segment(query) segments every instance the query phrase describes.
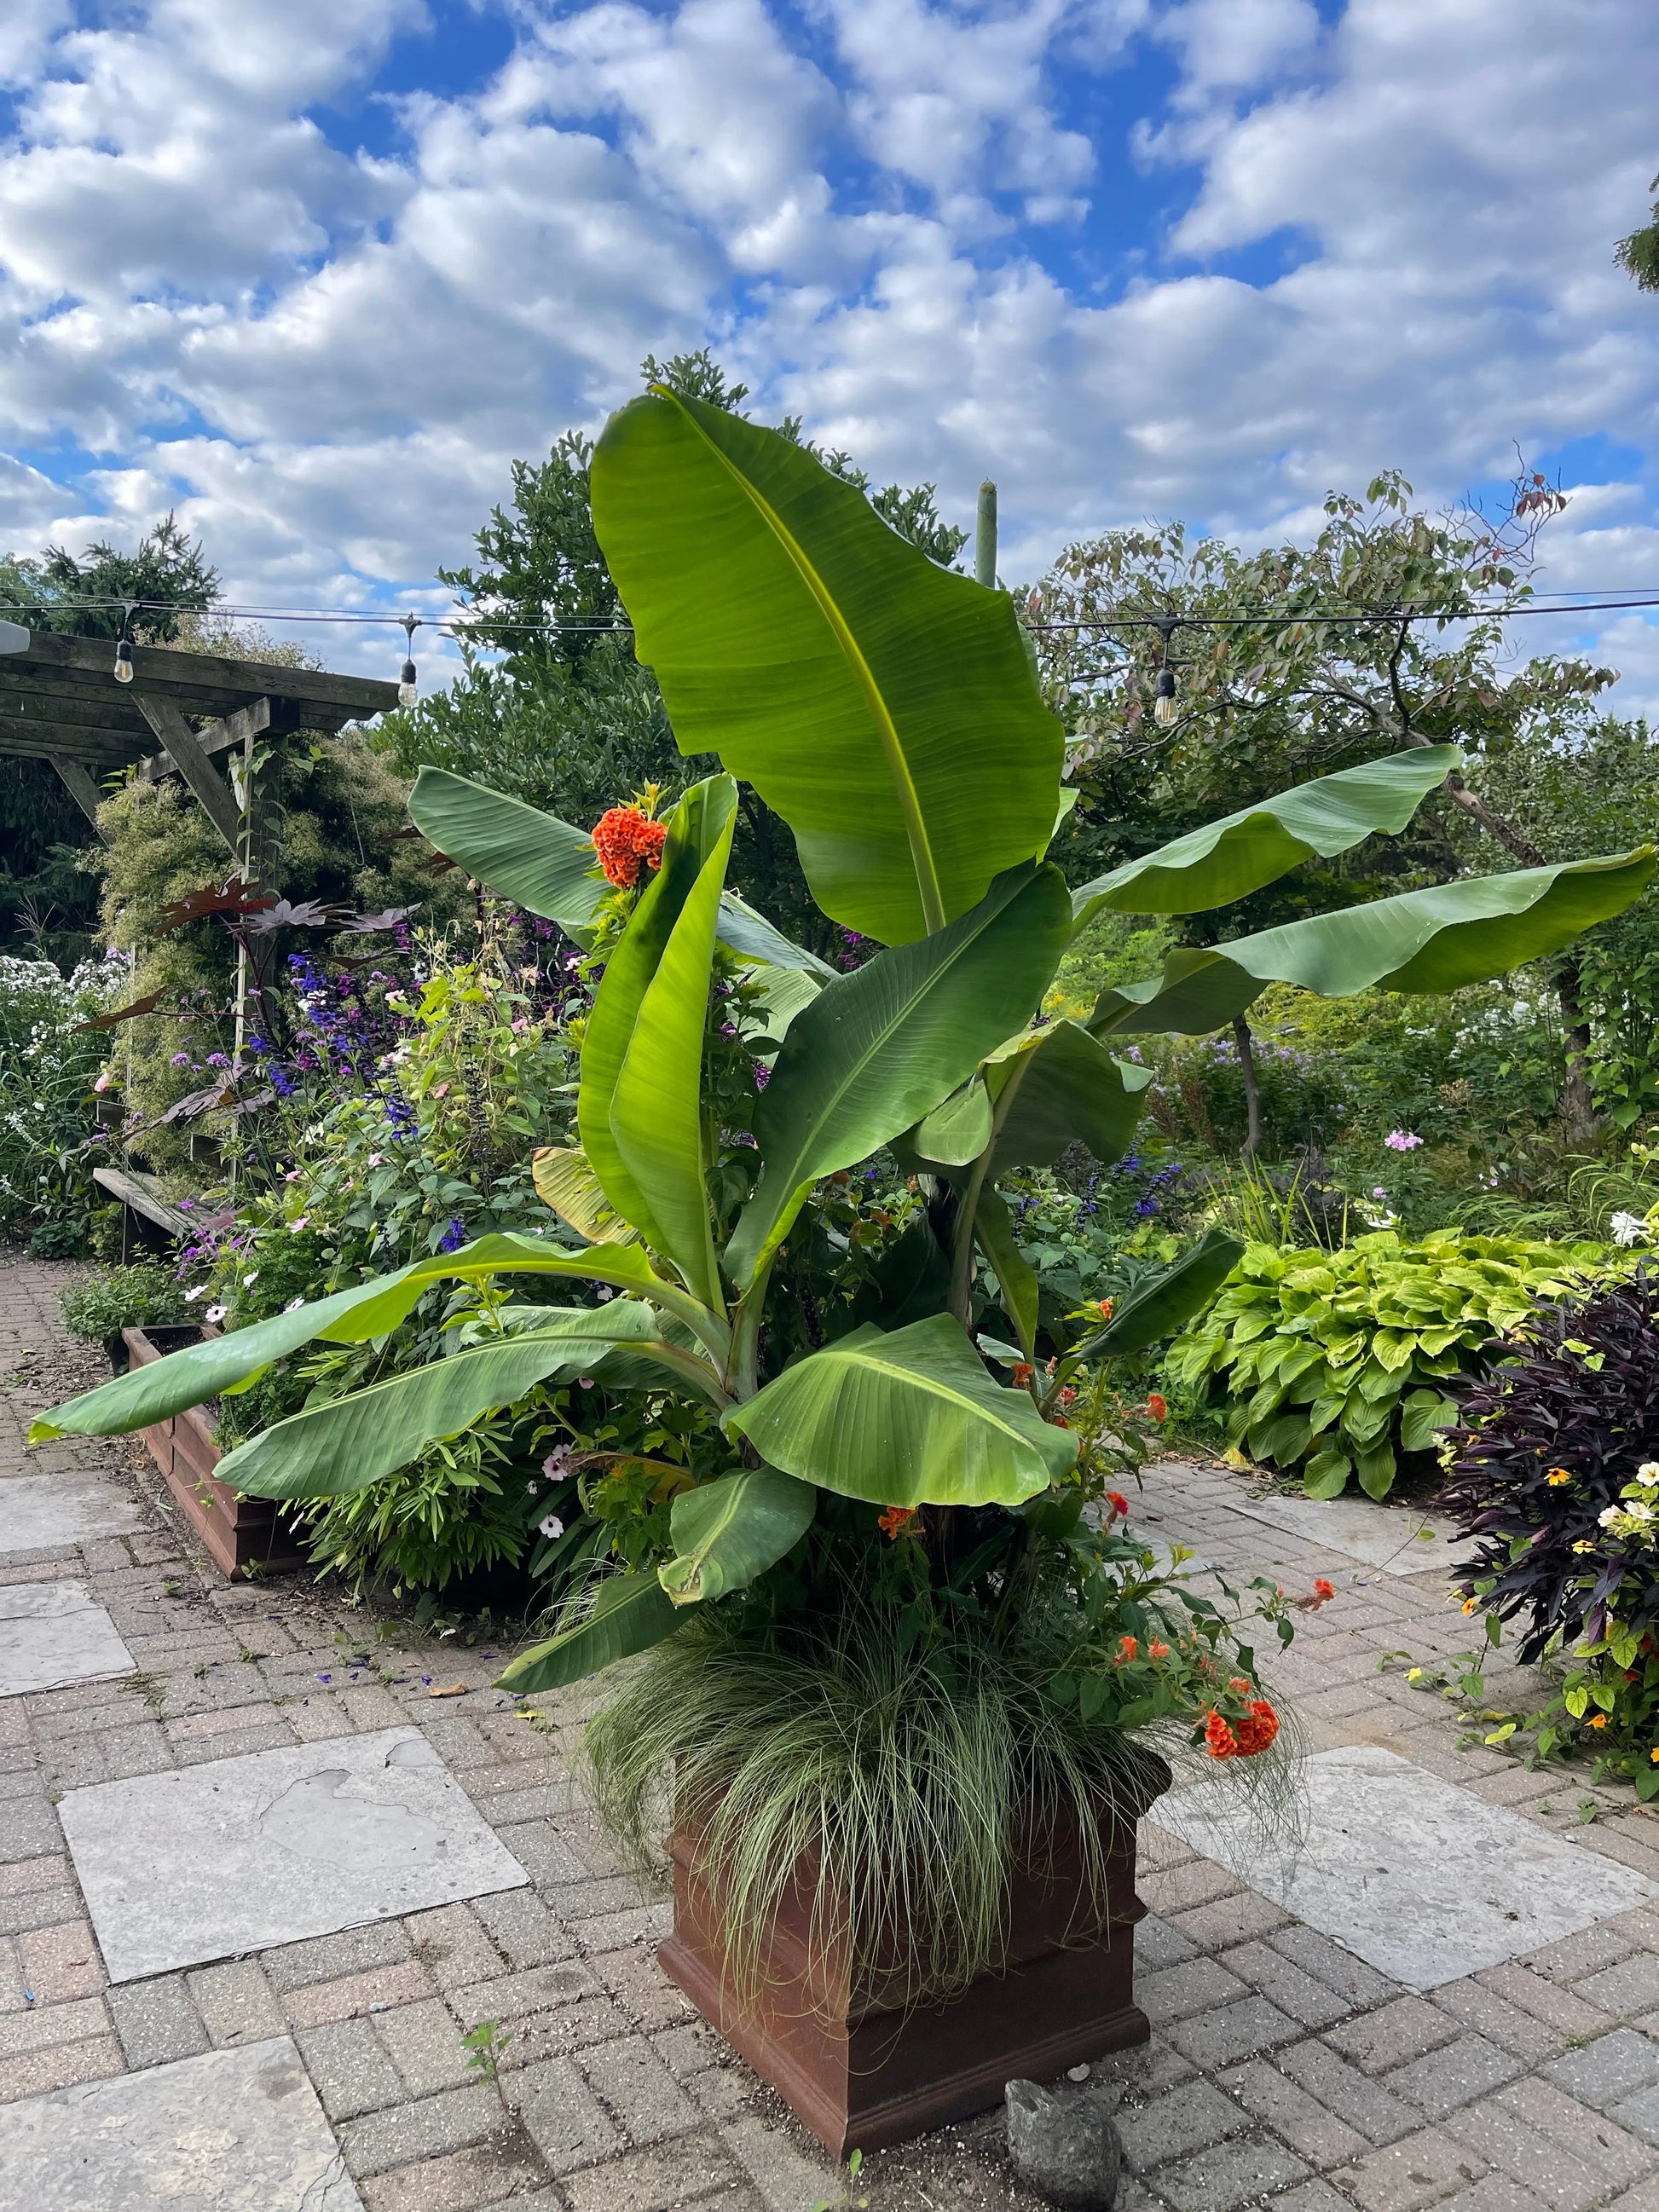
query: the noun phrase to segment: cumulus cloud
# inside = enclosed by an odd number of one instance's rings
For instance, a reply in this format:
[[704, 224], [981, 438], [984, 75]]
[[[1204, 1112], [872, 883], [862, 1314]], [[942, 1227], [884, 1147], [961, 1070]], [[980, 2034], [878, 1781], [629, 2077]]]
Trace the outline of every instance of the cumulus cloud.
[[[459, 551], [520, 456], [624, 396], [641, 355], [708, 342], [775, 412], [788, 407], [884, 477], [931, 477], [958, 514], [988, 471], [1003, 485], [1006, 574], [1030, 573], [1069, 534], [1155, 512], [1260, 537], [1305, 527], [1324, 491], [1400, 464], [1431, 501], [1508, 471], [1515, 441], [1534, 454], [1596, 433], [1647, 457], [1656, 436], [1654, 306], [1611, 267], [1611, 243], [1644, 214], [1659, 73], [1659, 19], [1639, 0], [1350, 0], [1335, 17], [1304, 0], [847, 0], [511, 1], [514, 52], [485, 81], [384, 95], [393, 138], [364, 153], [338, 117], [378, 89], [395, 45], [399, 85], [419, 78], [428, 12], [413, 0], [169, 0], [98, 9], [15, 0], [0, 19], [0, 74], [15, 91], [15, 129], [0, 146], [0, 432], [25, 457], [0, 476], [0, 514], [20, 544], [91, 507], [133, 533], [167, 504], [201, 531], [239, 595], [272, 600], [407, 599]], [[1554, 579], [1659, 581], [1659, 539], [1644, 474], [1588, 489], [1553, 537]], [[1657, 656], [1636, 617], [1607, 634], [1648, 666]]]

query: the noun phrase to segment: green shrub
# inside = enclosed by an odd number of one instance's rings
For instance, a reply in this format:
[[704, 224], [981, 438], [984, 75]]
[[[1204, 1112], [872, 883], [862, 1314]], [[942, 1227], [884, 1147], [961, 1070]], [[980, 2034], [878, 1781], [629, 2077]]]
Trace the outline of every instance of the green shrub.
[[1564, 1246], [1470, 1236], [1451, 1228], [1407, 1243], [1391, 1230], [1373, 1232], [1334, 1252], [1251, 1243], [1209, 1311], [1173, 1346], [1167, 1365], [1172, 1381], [1231, 1401], [1226, 1433], [1256, 1461], [1302, 1474], [1308, 1495], [1335, 1497], [1355, 1473], [1366, 1493], [1380, 1498], [1394, 1484], [1401, 1455], [1429, 1450], [1458, 1412], [1451, 1385], [1490, 1364], [1486, 1347], [1528, 1319], [1540, 1298], [1559, 1296], [1605, 1258], [1604, 1247], [1587, 1243]]
[[103, 1341], [118, 1335], [123, 1328], [179, 1325], [192, 1318], [184, 1290], [171, 1266], [157, 1262], [117, 1267], [91, 1282], [72, 1286], [59, 1295], [59, 1311], [65, 1327], [75, 1335], [92, 1341]]
[[0, 1234], [29, 1241], [37, 1257], [66, 1257], [84, 1249], [93, 1214], [105, 1203], [91, 1177], [94, 1157], [84, 1149], [98, 1126], [94, 1085], [107, 1042], [104, 1033], [81, 1027], [128, 985], [126, 967], [114, 961], [85, 963], [66, 978], [52, 963], [0, 957]]

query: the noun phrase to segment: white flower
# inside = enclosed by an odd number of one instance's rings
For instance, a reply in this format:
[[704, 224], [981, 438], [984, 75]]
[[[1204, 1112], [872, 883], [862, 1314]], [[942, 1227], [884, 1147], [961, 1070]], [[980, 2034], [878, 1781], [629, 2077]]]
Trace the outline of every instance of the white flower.
[[188, 1290], [185, 1294], [185, 1302], [192, 1303], [209, 1294], [210, 1285], [203, 1284]]
[[541, 1472], [549, 1480], [556, 1481], [566, 1478], [571, 1471], [570, 1464], [573, 1455], [573, 1447], [568, 1443], [554, 1446], [542, 1463]]
[[374, 1168], [384, 1164], [385, 1155], [379, 1152], [373, 1152], [368, 1156], [367, 1164], [369, 1168]]
[[1615, 1505], [1610, 1505], [1601, 1510], [1598, 1517], [1598, 1523], [1604, 1528], [1609, 1528], [1622, 1516], [1623, 1509]]
[[206, 1308], [204, 1319], [210, 1324], [216, 1324], [223, 1321], [229, 1309], [221, 1303]]
[[289, 1302], [283, 1310], [286, 1312], [292, 1312], [298, 1310], [304, 1305], [305, 1302], [303, 1296], [298, 1296]]
[[288, 1225], [289, 1233], [299, 1233], [307, 1227], [309, 1217], [303, 1214], [294, 1218]]
[[1650, 1461], [1638, 1467], [1635, 1479], [1645, 1486], [1659, 1486], [1659, 1462]]
[[564, 1523], [556, 1515], [550, 1514], [538, 1523], [539, 1532], [543, 1537], [551, 1540], [562, 1536], [564, 1532]]
[[1626, 1211], [1613, 1212], [1609, 1224], [1613, 1240], [1620, 1246], [1628, 1248], [1647, 1240], [1647, 1224], [1644, 1218]]
[[256, 1269], [246, 1273], [242, 1277], [242, 1283], [244, 1287], [250, 1287], [257, 1279], [259, 1270]]
[[1626, 1516], [1628, 1520], [1644, 1525], [1651, 1522], [1654, 1517], [1654, 1507], [1648, 1503], [1638, 1501], [1631, 1501], [1626, 1508]]

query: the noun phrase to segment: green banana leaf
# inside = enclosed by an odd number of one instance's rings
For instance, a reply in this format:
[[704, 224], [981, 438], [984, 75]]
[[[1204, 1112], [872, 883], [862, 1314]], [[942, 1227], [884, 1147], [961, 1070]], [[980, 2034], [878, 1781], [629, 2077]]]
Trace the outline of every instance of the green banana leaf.
[[637, 658], [654, 669], [683, 753], [714, 752], [789, 823], [817, 904], [844, 926], [888, 944], [907, 943], [975, 907], [998, 874], [1047, 850], [1060, 799], [1061, 726], [1042, 704], [1010, 599], [940, 568], [881, 520], [865, 497], [781, 434], [659, 386], [611, 416], [591, 471], [595, 529], [635, 626]]
[[671, 1531], [677, 1555], [659, 1569], [659, 1579], [676, 1607], [717, 1598], [726, 1592], [743, 1588], [782, 1558], [805, 1532], [816, 1515], [817, 1494], [812, 1486], [771, 1468], [740, 1471], [678, 1494], [672, 1508]]
[[736, 804], [736, 786], [727, 775], [694, 785], [686, 792], [669, 823], [660, 869], [644, 890], [609, 959], [585, 1030], [578, 1097], [578, 1123], [581, 1145], [612, 1206], [639, 1230], [653, 1250], [667, 1255], [673, 1249], [665, 1230], [655, 1221], [645, 1194], [629, 1172], [611, 1128], [611, 1107], [642, 1004], [679, 915], [712, 852], [726, 838]]
[[712, 1309], [723, 1297], [712, 1231], [707, 1188], [702, 1073], [718, 904], [730, 851], [736, 812], [730, 809], [674, 925], [638, 1008], [633, 1031], [611, 1101], [609, 1127], [625, 1171], [660, 1228], [666, 1249], [693, 1293]]
[[562, 1220], [589, 1243], [630, 1243], [638, 1232], [611, 1208], [584, 1152], [578, 1147], [539, 1147], [532, 1156], [532, 1176], [538, 1195]]
[[766, 1462], [831, 1492], [886, 1506], [1016, 1504], [1063, 1475], [1076, 1461], [1077, 1436], [1042, 1420], [1027, 1393], [996, 1384], [955, 1318], [939, 1313], [890, 1334], [864, 1327], [788, 1367], [751, 1399], [723, 1415], [723, 1429], [748, 1437]]
[[1034, 1346], [1039, 1316], [1039, 1282], [1036, 1273], [1017, 1246], [1007, 1206], [1000, 1194], [988, 1182], [981, 1190], [975, 1210], [975, 1231], [981, 1248], [994, 1267], [1000, 1289], [1003, 1310], [1014, 1328], [1025, 1363], [1035, 1361]]
[[906, 1137], [906, 1149], [920, 1159], [945, 1166], [963, 1166], [977, 1158], [989, 1140], [993, 1127], [992, 1105], [982, 1073], [977, 1070], [967, 1083], [951, 1093]]
[[1067, 1369], [1093, 1358], [1121, 1356], [1139, 1351], [1176, 1333], [1219, 1291], [1246, 1249], [1241, 1240], [1216, 1227], [1209, 1229], [1200, 1243], [1144, 1284], [1118, 1306], [1109, 1323], [1073, 1348], [1066, 1363]]
[[1140, 1113], [1140, 1095], [1152, 1080], [1151, 1069], [1116, 1059], [1085, 1027], [1063, 1019], [1018, 1040], [1018, 1048], [990, 1059], [984, 1073], [995, 1114], [996, 1133], [991, 1164], [994, 1175], [1016, 1165], [1049, 1166], [1073, 1141], [1082, 1141], [1102, 1163], [1114, 1162], [1127, 1150]]
[[[580, 944], [590, 938], [596, 911], [611, 890], [598, 869], [591, 834], [521, 801], [447, 771], [423, 765], [408, 803], [411, 818], [432, 842], [477, 880], [536, 915], [555, 921]], [[727, 890], [720, 899], [720, 940], [746, 959], [828, 978], [839, 972], [816, 955], [793, 943], [736, 893]]]
[[388, 1334], [409, 1315], [426, 1290], [439, 1280], [526, 1273], [555, 1275], [606, 1284], [647, 1297], [680, 1320], [722, 1360], [730, 1345], [725, 1320], [657, 1275], [640, 1247], [615, 1245], [577, 1252], [517, 1232], [487, 1236], [451, 1254], [433, 1255], [395, 1273], [168, 1355], [75, 1398], [33, 1422], [29, 1441], [42, 1442], [64, 1434], [115, 1434], [144, 1427], [212, 1398], [313, 1340], [359, 1343]]
[[665, 1640], [678, 1627], [682, 1617], [653, 1573], [644, 1571], [613, 1576], [601, 1584], [586, 1618], [518, 1656], [498, 1679], [496, 1686], [522, 1697], [561, 1687], [580, 1680]]
[[764, 1165], [760, 1184], [741, 1215], [726, 1257], [734, 1280], [744, 1288], [785, 1236], [813, 1182], [860, 1159], [921, 1119], [969, 1077], [987, 1052], [1028, 1019], [1070, 935], [1070, 897], [1056, 869], [1029, 866], [1005, 872], [979, 905], [933, 937], [887, 951], [826, 987], [793, 1022], [752, 1123]]
[[1455, 744], [1418, 747], [1310, 781], [1194, 830], [1084, 885], [1073, 895], [1079, 928], [1104, 908], [1139, 914], [1203, 912], [1237, 901], [1310, 857], [1330, 858], [1350, 849], [1374, 833], [1396, 834], [1406, 827], [1424, 798], [1463, 761]]
[[1327, 997], [1345, 996], [1373, 986], [1401, 992], [1445, 992], [1496, 976], [1564, 945], [1592, 925], [1624, 911], [1645, 889], [1655, 872], [1655, 848], [1644, 846], [1631, 853], [1456, 882], [1312, 917], [1209, 949], [1182, 949], [1170, 954], [1162, 979], [1103, 992], [1086, 1024], [1094, 1034], [1205, 1033], [1231, 1019], [1273, 981], [1289, 981]]
[[[598, 1309], [549, 1310], [549, 1325], [441, 1357], [332, 1401], [307, 1407], [249, 1439], [219, 1462], [219, 1479], [252, 1495], [274, 1498], [317, 1498], [355, 1493], [410, 1462], [429, 1443], [455, 1435], [486, 1413], [522, 1398], [539, 1382], [570, 1381], [597, 1370], [614, 1347], [656, 1348], [661, 1320], [650, 1306], [620, 1298]], [[690, 1355], [677, 1351], [675, 1371]]]

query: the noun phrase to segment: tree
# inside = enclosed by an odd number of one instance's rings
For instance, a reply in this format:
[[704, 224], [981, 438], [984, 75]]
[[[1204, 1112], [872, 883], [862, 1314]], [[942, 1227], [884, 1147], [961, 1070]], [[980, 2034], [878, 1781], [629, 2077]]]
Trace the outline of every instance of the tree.
[[[1659, 292], [1659, 199], [1655, 199], [1651, 221], [1620, 240], [1615, 249], [1614, 260], [1644, 291]], [[1654, 178], [1650, 191], [1659, 191], [1659, 177]]]
[[[448, 768], [583, 823], [651, 782], [673, 791], [713, 766], [712, 757], [682, 757], [653, 674], [634, 658], [633, 636], [593, 526], [589, 481], [592, 442], [572, 429], [557, 438], [545, 463], [514, 462], [509, 507], [495, 507], [477, 535], [474, 562], [437, 572], [462, 607], [464, 675], [453, 687], [383, 722], [379, 739], [407, 774], [424, 764]], [[779, 924], [827, 955], [842, 944], [810, 899], [787, 826], [750, 789], [744, 790], [736, 835], [732, 875], [744, 895]], [[835, 476], [866, 493], [878, 514], [943, 566], [951, 565], [967, 535], [940, 520], [932, 483], [869, 491], [869, 479], [845, 453], [805, 446]], [[642, 380], [745, 419], [748, 392], [703, 349], [663, 362], [647, 356]], [[790, 442], [805, 445], [799, 417], [780, 426]]]
[[[1533, 599], [1538, 532], [1566, 501], [1540, 474], [1522, 471], [1495, 514], [1468, 507], [1436, 516], [1412, 508], [1410, 484], [1393, 471], [1375, 479], [1363, 500], [1333, 492], [1315, 542], [1249, 553], [1218, 538], [1191, 538], [1180, 523], [1110, 533], [1070, 547], [1024, 603], [1048, 698], [1072, 734], [1070, 779], [1080, 794], [1060, 859], [1072, 870], [1125, 860], [1192, 824], [1310, 774], [1328, 772], [1407, 747], [1455, 740], [1479, 768], [1593, 699], [1616, 672], [1547, 654], [1507, 667], [1507, 622]], [[1413, 882], [1447, 880], [1464, 859], [1444, 805], [1426, 813], [1409, 838], [1364, 845], [1334, 861], [1311, 860], [1238, 908], [1228, 926], [1258, 929]], [[1564, 953], [1553, 966], [1569, 1047], [1562, 1118], [1580, 1141], [1592, 1128], [1589, 1053], [1576, 956]], [[1445, 801], [1510, 857], [1531, 867], [1555, 857], [1457, 772], [1446, 778]], [[1191, 918], [1182, 926], [1188, 942], [1210, 942], [1214, 923]], [[1155, 712], [1163, 672], [1175, 683], [1169, 720]]]
[[[134, 605], [129, 633], [149, 642], [169, 642], [178, 636], [181, 615], [209, 610], [218, 598], [219, 579], [198, 542], [190, 539], [170, 513], [146, 533], [132, 553], [123, 553], [103, 539], [87, 545], [78, 556], [57, 545], [39, 557], [8, 555], [0, 559], [0, 613], [28, 627], [70, 636], [118, 638]], [[80, 864], [92, 842], [87, 819], [48, 762], [0, 757], [0, 944], [25, 944], [69, 965], [89, 951], [97, 908], [97, 884]]]

